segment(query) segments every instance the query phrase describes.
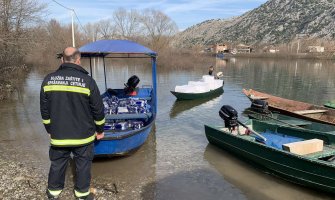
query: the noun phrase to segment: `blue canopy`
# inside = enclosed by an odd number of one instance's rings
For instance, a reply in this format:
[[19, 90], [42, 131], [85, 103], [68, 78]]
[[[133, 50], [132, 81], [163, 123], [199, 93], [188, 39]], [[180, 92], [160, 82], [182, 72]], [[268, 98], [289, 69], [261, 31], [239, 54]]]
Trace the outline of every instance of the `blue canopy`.
[[137, 43], [132, 41], [126, 40], [98, 40], [100, 41], [93, 42], [85, 45], [79, 48], [82, 57], [113, 57], [113, 54], [118, 54], [127, 57], [136, 57], [141, 56], [152, 57], [156, 57], [157, 53], [148, 48]]

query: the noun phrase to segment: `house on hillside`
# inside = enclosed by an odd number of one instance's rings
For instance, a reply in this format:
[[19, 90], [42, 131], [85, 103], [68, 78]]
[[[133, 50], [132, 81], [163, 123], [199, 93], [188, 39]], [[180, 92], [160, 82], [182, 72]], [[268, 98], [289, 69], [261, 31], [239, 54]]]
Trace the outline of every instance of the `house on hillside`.
[[239, 53], [251, 53], [252, 52], [252, 48], [250, 46], [242, 44], [238, 44], [235, 49], [236, 49], [236, 52]]
[[217, 44], [208, 46], [206, 48], [202, 50], [202, 52], [213, 53], [217, 54], [224, 53], [228, 53], [229, 51], [228, 46], [226, 44], [222, 43], [221, 44]]
[[224, 53], [228, 52], [228, 47], [227, 45], [222, 43], [223, 44], [219, 44], [213, 45], [213, 49], [216, 54]]
[[273, 49], [269, 49], [269, 53], [278, 53], [279, 51], [280, 50], [275, 48]]
[[320, 46], [308, 46], [308, 52], [313, 53], [320, 53], [324, 52], [324, 47]]
[[266, 53], [278, 53], [279, 51], [280, 50], [276, 47], [272, 46], [266, 46], [263, 48], [263, 52]]

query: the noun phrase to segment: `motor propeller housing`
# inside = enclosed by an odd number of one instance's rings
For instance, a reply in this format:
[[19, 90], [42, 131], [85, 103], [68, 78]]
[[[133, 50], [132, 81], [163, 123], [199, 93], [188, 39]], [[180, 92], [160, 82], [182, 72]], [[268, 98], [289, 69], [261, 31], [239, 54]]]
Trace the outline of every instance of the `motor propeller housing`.
[[254, 99], [256, 100], [253, 100], [251, 106], [251, 110], [259, 113], [269, 114], [270, 112], [268, 106], [268, 102], [263, 100], [258, 99]]
[[125, 89], [123, 89], [127, 92], [125, 93], [130, 93], [134, 91], [140, 81], [140, 79], [135, 75], [134, 75], [130, 77], [125, 85]]

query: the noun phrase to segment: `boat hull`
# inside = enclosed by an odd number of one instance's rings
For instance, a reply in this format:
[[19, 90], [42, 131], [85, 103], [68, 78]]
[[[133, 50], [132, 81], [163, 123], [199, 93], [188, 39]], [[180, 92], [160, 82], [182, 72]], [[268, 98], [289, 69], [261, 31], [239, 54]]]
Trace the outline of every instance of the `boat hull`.
[[153, 123], [154, 125], [154, 120], [150, 124], [143, 128], [138, 130], [132, 130], [128, 132], [118, 132], [120, 133], [105, 132], [105, 137], [101, 140], [95, 141], [94, 149], [95, 151], [95, 157], [102, 157], [123, 156], [128, 155], [140, 148], [145, 142], [147, 139], [152, 129]]
[[324, 106], [330, 108], [335, 109], [335, 103], [333, 100], [332, 102], [328, 102], [324, 104]]
[[308, 121], [300, 119], [290, 116], [277, 113], [272, 113], [272, 115], [270, 116], [261, 113], [257, 113], [253, 111], [248, 108], [242, 113], [250, 119], [254, 119], [268, 123], [277, 124], [282, 126], [286, 126], [296, 128], [302, 128], [317, 131], [327, 132], [331, 132], [335, 133], [335, 126], [328, 124], [321, 123], [309, 120]]
[[[264, 93], [253, 90], [247, 90], [243, 89], [243, 93], [252, 101], [257, 98], [262, 99], [268, 102], [269, 110], [276, 111], [282, 114], [292, 116], [298, 118], [304, 119], [326, 124], [335, 125], [335, 110], [324, 107], [303, 102], [296, 101], [283, 98], [274, 96]], [[301, 114], [298, 112], [303, 111], [314, 111], [319, 110], [325, 111], [319, 113]]]
[[266, 171], [289, 181], [328, 192], [335, 193], [335, 167], [325, 164], [321, 164], [317, 161], [303, 158], [303, 157], [268, 147], [260, 143], [255, 142], [242, 139], [231, 134], [228, 134], [216, 128], [205, 125], [206, 136], [209, 142], [236, 155], [242, 159], [262, 168]]
[[[155, 113], [148, 115], [148, 119], [146, 119], [145, 126], [139, 129], [133, 130], [105, 130], [104, 138], [100, 140], [96, 140], [94, 144], [94, 157], [104, 157], [123, 156], [128, 155], [140, 148], [144, 144], [148, 137], [154, 125], [156, 117]], [[148, 98], [152, 99], [153, 96], [151, 88], [140, 88], [137, 95], [131, 97], [136, 98]], [[116, 92], [118, 98], [128, 98], [129, 96], [124, 94], [122, 89], [115, 89], [114, 92]], [[113, 118], [119, 115], [105, 115], [106, 120], [112, 119], [115, 120], [124, 120], [129, 118]], [[150, 105], [152, 108], [155, 107], [155, 102], [150, 99]], [[102, 97], [110, 96], [109, 92], [105, 92]]]
[[214, 90], [208, 91], [210, 92], [200, 93], [182, 93], [178, 92], [170, 91], [177, 99], [178, 100], [191, 100], [195, 99], [208, 98], [213, 96], [218, 95], [223, 93], [223, 86], [220, 87]]

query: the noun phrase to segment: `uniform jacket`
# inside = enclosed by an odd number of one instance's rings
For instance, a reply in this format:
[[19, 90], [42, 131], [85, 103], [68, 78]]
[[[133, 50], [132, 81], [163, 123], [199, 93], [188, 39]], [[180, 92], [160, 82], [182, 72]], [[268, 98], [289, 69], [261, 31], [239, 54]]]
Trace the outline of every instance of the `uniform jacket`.
[[92, 143], [95, 139], [95, 132], [102, 133], [105, 121], [104, 114], [104, 108], [98, 87], [94, 79], [89, 76], [87, 71], [78, 65], [70, 63], [65, 63], [60, 66], [58, 70], [46, 76], [41, 86], [40, 97], [40, 107], [43, 123], [47, 131], [51, 137], [51, 146], [80, 146]]

